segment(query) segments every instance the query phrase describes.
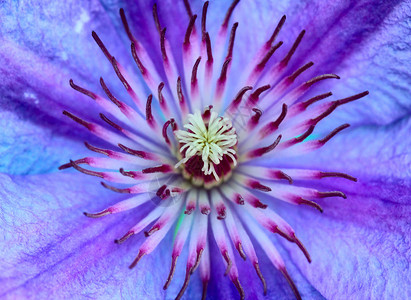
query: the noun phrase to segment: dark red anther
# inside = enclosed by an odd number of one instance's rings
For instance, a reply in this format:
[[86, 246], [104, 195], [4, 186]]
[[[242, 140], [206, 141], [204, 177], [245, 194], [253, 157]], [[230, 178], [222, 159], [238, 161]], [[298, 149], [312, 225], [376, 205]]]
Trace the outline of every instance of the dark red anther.
[[295, 81], [295, 79], [305, 71], [315, 64], [313, 62], [309, 62], [298, 69], [291, 75], [288, 77], [288, 81], [291, 83]]
[[270, 47], [273, 42], [274, 42], [278, 35], [280, 31], [286, 20], [286, 16], [284, 15], [283, 15], [276, 27], [273, 33], [268, 41], [266, 42], [267, 48]]
[[134, 178], [138, 177], [137, 173], [133, 171], [126, 171], [122, 168], [120, 168], [119, 171], [123, 176]]
[[158, 225], [157, 226], [153, 226], [150, 230], [144, 232], [144, 235], [147, 237], [151, 236], [152, 234], [156, 232], [160, 229]]
[[211, 64], [213, 61], [212, 49], [210, 37], [208, 33], [205, 33], [206, 50], [207, 52], [207, 60], [208, 64]]
[[307, 88], [313, 85], [313, 84], [326, 79], [340, 79], [340, 77], [338, 75], [334, 74], [325, 74], [321, 75], [311, 79], [303, 84]]
[[228, 26], [229, 21], [235, 8], [240, 1], [241, 0], [234, 0], [228, 9], [223, 22], [222, 25], [223, 28], [227, 28]]
[[307, 250], [300, 240], [296, 237], [296, 236], [294, 232], [291, 236], [293, 240], [294, 243], [298, 246], [305, 256], [308, 262], [311, 263], [311, 258]]
[[292, 141], [291, 145], [292, 144], [296, 144], [302, 142], [310, 135], [311, 135], [315, 128], [315, 125], [311, 125], [305, 132], [298, 137], [292, 139], [290, 142]]
[[206, 107], [202, 115], [203, 120], [204, 122], [208, 122], [210, 118], [211, 114], [211, 111], [213, 107], [213, 105], [208, 105], [210, 106]]
[[131, 46], [131, 51], [133, 58], [137, 65], [139, 69], [143, 76], [144, 75], [145, 75], [147, 71], [147, 70], [142, 63], [138, 56], [136, 49], [135, 43], [132, 43]]
[[145, 254], [146, 253], [144, 253], [140, 251], [139, 252], [137, 256], [133, 261], [129, 267], [129, 269], [133, 269], [138, 263]]
[[259, 148], [255, 150], [252, 151], [249, 155], [249, 156], [254, 157], [258, 157], [268, 153], [276, 148], [276, 147], [279, 143], [282, 137], [282, 135], [279, 135], [275, 141], [270, 145], [266, 147]]
[[167, 187], [167, 185], [163, 185], [157, 190], [156, 195], [156, 196], [161, 197], [165, 191]]
[[246, 256], [243, 249], [241, 242], [237, 242], [235, 246], [238, 252], [243, 259], [246, 260]]
[[178, 294], [175, 300], [181, 300], [181, 299], [184, 294], [186, 289], [187, 289], [191, 274], [190, 275], [191, 270], [187, 269], [186, 268], [186, 273], [183, 285]]
[[185, 102], [185, 100], [182, 90], [181, 77], [179, 76], [177, 80], [177, 93], [180, 104], [184, 104]]
[[190, 17], [190, 21], [185, 34], [183, 45], [188, 46], [189, 43], [190, 45], [190, 39], [192, 32], [194, 28], [195, 23], [197, 16], [198, 15], [192, 15], [194, 16]]
[[153, 6], [153, 10], [152, 11], [155, 24], [157, 30], [159, 34], [160, 34], [162, 30], [159, 19], [158, 14], [157, 6], [156, 2]]
[[228, 274], [232, 266], [232, 262], [229, 256], [228, 251], [224, 251], [222, 254], [223, 257], [227, 264], [227, 265], [224, 275], [225, 277]]
[[101, 172], [94, 171], [90, 170], [88, 170], [79, 166], [79, 164], [84, 163], [86, 163], [86, 159], [81, 159], [74, 161], [70, 160], [70, 163], [71, 167], [72, 167], [78, 171], [87, 175], [95, 176], [97, 177], [104, 178], [104, 174]]
[[245, 299], [245, 295], [244, 290], [241, 284], [240, 283], [238, 278], [236, 278], [232, 280], [233, 283], [237, 289], [240, 296], [240, 300], [244, 300]]
[[137, 40], [135, 38], [133, 34], [132, 34], [128, 24], [127, 19], [125, 15], [124, 9], [122, 8], [121, 7], [119, 11], [123, 26], [124, 28], [128, 37], [131, 42], [136, 44], [137, 47], [138, 45]]
[[118, 244], [122, 244], [124, 242], [133, 235], [134, 235], [134, 231], [131, 231], [127, 232], [124, 236], [119, 239], [114, 240], [115, 243]]
[[303, 37], [305, 33], [305, 30], [302, 30], [296, 39], [294, 43], [289, 51], [282, 61], [280, 63], [283, 67], [287, 66], [291, 58], [295, 52]]
[[221, 83], [225, 83], [227, 76], [228, 68], [231, 61], [231, 58], [227, 58], [224, 62], [222, 68], [219, 79], [217, 80]]
[[127, 81], [120, 71], [116, 60], [113, 56], [111, 60], [111, 62], [116, 74], [120, 80], [123, 84], [127, 91], [130, 91], [131, 89], [131, 88]]
[[150, 94], [147, 99], [146, 106], [146, 119], [150, 124], [154, 119], [152, 113], [152, 100], [153, 96]]
[[320, 172], [320, 178], [331, 177], [338, 177], [347, 179], [352, 181], [357, 182], [357, 178], [354, 177], [344, 173], [336, 172]]
[[94, 129], [94, 125], [80, 118], [69, 112], [64, 110], [63, 113], [65, 115], [72, 119], [72, 120], [85, 127], [89, 130], [93, 130]]
[[345, 104], [349, 102], [357, 100], [364, 97], [370, 93], [368, 91], [364, 91], [364, 92], [358, 94], [342, 99], [335, 101], [339, 105]]
[[343, 192], [339, 191], [331, 191], [329, 192], [317, 192], [317, 194], [319, 198], [336, 197], [340, 197], [346, 199], [347, 199], [347, 197]]
[[111, 214], [111, 211], [108, 209], [106, 209], [98, 213], [93, 213], [95, 214], [91, 213], [83, 212], [84, 215], [91, 218], [98, 218]]
[[302, 104], [305, 109], [310, 105], [316, 102], [324, 99], [331, 96], [332, 94], [332, 92], [328, 92], [314, 97], [309, 99], [303, 102], [302, 103]]
[[251, 117], [251, 121], [256, 124], [257, 124], [259, 120], [262, 115], [262, 111], [260, 109], [256, 108], [252, 108], [252, 112], [253, 111], [256, 113]]
[[244, 205], [245, 203], [244, 198], [239, 194], [237, 194], [236, 197], [236, 203], [240, 205]]
[[217, 215], [218, 213], [217, 218], [218, 220], [222, 220], [226, 218], [226, 210], [225, 206], [221, 206], [223, 207], [219, 207], [217, 210]]
[[301, 198], [300, 197], [297, 201], [297, 204], [302, 204], [310, 206], [316, 209], [322, 213], [323, 213], [323, 210], [321, 206], [317, 203], [313, 201], [308, 200]]
[[193, 16], [192, 10], [190, 5], [189, 0], [184, 0], [184, 5], [186, 9], [187, 13], [190, 18]]
[[270, 128], [271, 132], [278, 129], [279, 126], [282, 122], [286, 116], [287, 115], [288, 107], [285, 103], [283, 103], [282, 108], [281, 114], [279, 116], [274, 122], [270, 123]]
[[171, 123], [171, 121], [169, 120], [165, 122], [163, 126], [162, 133], [162, 134], [164, 138], [166, 143], [169, 144], [170, 144], [170, 141], [167, 134], [167, 129], [168, 127]]
[[166, 290], [171, 282], [172, 279], [174, 274], [178, 257], [177, 255], [176, 257], [172, 257], [172, 261], [169, 274], [165, 284], [163, 287], [164, 290]]
[[265, 85], [261, 87], [260, 87], [253, 92], [250, 96], [248, 100], [253, 104], [257, 103], [259, 99], [259, 96], [265, 91], [266, 91], [272, 87], [269, 85]]
[[270, 192], [271, 190], [271, 188], [262, 184], [259, 182], [254, 180], [250, 180], [249, 183], [249, 187], [253, 189], [259, 190], [263, 192]]
[[267, 285], [265, 279], [262, 274], [260, 269], [259, 266], [258, 262], [254, 264], [254, 267], [258, 276], [260, 279], [263, 285], [264, 296], [265, 295], [267, 294]]
[[239, 105], [243, 97], [246, 92], [253, 89], [253, 87], [249, 86], [245, 86], [239, 91], [232, 102], [232, 105], [237, 106]]
[[202, 12], [201, 27], [202, 38], [203, 42], [205, 39], [205, 35], [207, 31], [206, 30], [206, 21], [207, 11], [209, 3], [209, 1], [206, 1], [203, 6]]
[[159, 166], [147, 168], [142, 170], [142, 173], [146, 174], [153, 173], [168, 173], [173, 171], [173, 169], [170, 165], [164, 164]]
[[106, 57], [110, 62], [112, 61], [112, 57], [111, 55], [99, 37], [95, 31], [92, 31], [92, 36], [95, 41], [102, 51]]
[[255, 208], [258, 208], [265, 209], [269, 206], [268, 205], [261, 202], [260, 200], [256, 199], [256, 200], [253, 204]]
[[160, 37], [160, 46], [163, 60], [166, 61], [168, 61], [168, 59], [165, 46], [165, 38], [166, 28], [165, 28], [161, 30]]
[[75, 90], [93, 99], [94, 100], [96, 100], [97, 96], [96, 94], [90, 91], [75, 84], [74, 83], [72, 79], [70, 79], [69, 82], [71, 87]]
[[201, 300], [206, 300], [207, 290], [208, 285], [208, 281], [203, 281], [202, 284], [203, 285], [202, 288], [202, 295]]
[[173, 118], [171, 118], [170, 121], [171, 123], [170, 124], [173, 131], [177, 130], [178, 128], [177, 124]]
[[115, 192], [120, 193], [130, 193], [130, 191], [131, 193], [130, 188], [128, 188], [120, 189], [107, 184], [105, 182], [101, 182], [101, 184], [103, 187]]
[[270, 49], [257, 65], [256, 68], [259, 70], [265, 69], [264, 68], [271, 57], [280, 46], [282, 46], [283, 42], [281, 41], [275, 45], [270, 48]]
[[236, 31], [238, 27], [238, 22], [237, 22], [233, 24], [230, 34], [228, 47], [227, 51], [226, 60], [230, 58], [232, 58], [234, 44], [236, 33]]
[[192, 275], [199, 265], [204, 249], [200, 248], [199, 251], [197, 248], [197, 254], [195, 262], [193, 266], [190, 271], [190, 275]]
[[201, 60], [201, 56], [199, 56], [194, 64], [192, 71], [191, 78], [191, 83], [192, 85], [196, 84], [197, 80], [197, 73], [199, 64]]
[[331, 114], [338, 106], [338, 104], [334, 101], [335, 102], [331, 102], [331, 106], [328, 109], [318, 116], [316, 118], [312, 119], [309, 120], [309, 123], [314, 125], [316, 124], [327, 116]]
[[343, 124], [335, 129], [329, 134], [324, 138], [318, 141], [320, 144], [324, 144], [330, 140], [332, 138], [338, 133], [346, 128], [350, 127], [350, 125], [348, 124]]
[[100, 83], [105, 93], [108, 97], [117, 107], [121, 108], [123, 107], [123, 103], [116, 98], [111, 92], [108, 88], [104, 81], [102, 77], [100, 77]]
[[302, 299], [298, 290], [295, 284], [289, 275], [285, 267], [279, 269], [280, 271], [286, 279], [292, 290], [297, 300], [302, 300]]
[[96, 147], [91, 145], [87, 142], [84, 142], [85, 146], [90, 150], [97, 153], [103, 154], [109, 156], [113, 152], [110, 150], [108, 150]]
[[101, 119], [111, 126], [117, 130], [122, 132], [124, 129], [119, 125], [112, 121], [102, 113], [99, 114], [99, 115]]
[[158, 87], [158, 99], [160, 104], [166, 103], [165, 102], [165, 100], [163, 94], [162, 96], [162, 91], [165, 85], [164, 82], [161, 82]]
[[211, 211], [212, 210], [208, 207], [202, 207], [200, 211], [201, 213], [205, 215], [209, 215]]
[[143, 151], [135, 150], [125, 146], [121, 144], [118, 144], [119, 147], [124, 151], [132, 155], [142, 158], [147, 158], [147, 154]]
[[291, 185], [293, 183], [293, 179], [287, 174], [280, 170], [272, 170], [271, 172], [270, 170], [270, 175], [277, 179], [284, 179], [288, 181]]

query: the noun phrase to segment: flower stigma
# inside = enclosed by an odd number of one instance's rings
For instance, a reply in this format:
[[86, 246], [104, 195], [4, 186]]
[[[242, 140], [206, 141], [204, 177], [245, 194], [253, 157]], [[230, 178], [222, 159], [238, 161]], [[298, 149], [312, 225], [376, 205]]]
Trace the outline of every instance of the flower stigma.
[[231, 168], [236, 166], [237, 162], [235, 146], [237, 145], [237, 137], [235, 129], [228, 117], [219, 117], [216, 112], [209, 108], [202, 115], [198, 110], [193, 114], [188, 114], [188, 122], [184, 126], [187, 131], [179, 130], [174, 133], [179, 141], [180, 147], [179, 151], [182, 157], [180, 161], [175, 165], [175, 169], [182, 165], [184, 178], [191, 179], [194, 185], [200, 186], [204, 183], [206, 188], [210, 188], [220, 183], [223, 179], [227, 180], [231, 174]]

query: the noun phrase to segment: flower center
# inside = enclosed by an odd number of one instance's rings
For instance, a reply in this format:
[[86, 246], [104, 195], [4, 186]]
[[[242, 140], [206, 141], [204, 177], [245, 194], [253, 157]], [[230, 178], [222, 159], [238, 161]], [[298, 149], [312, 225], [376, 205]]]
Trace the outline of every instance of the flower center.
[[182, 167], [184, 177], [191, 180], [194, 185], [210, 188], [217, 185], [226, 180], [230, 177], [231, 171], [237, 164], [236, 150], [237, 140], [236, 131], [229, 118], [220, 116], [209, 107], [202, 115], [198, 110], [193, 114], [188, 114], [188, 121], [184, 126], [185, 130], [177, 130], [175, 133], [180, 145], [181, 160], [177, 163], [175, 167]]

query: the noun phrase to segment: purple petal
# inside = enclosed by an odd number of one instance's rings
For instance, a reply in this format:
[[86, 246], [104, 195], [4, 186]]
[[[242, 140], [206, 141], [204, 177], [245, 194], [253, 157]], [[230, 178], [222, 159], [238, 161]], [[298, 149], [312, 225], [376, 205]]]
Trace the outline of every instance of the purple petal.
[[[1, 176], [2, 187], [1, 192], [2, 205], [1, 214], [2, 239], [7, 248], [2, 247], [1, 254], [0, 267], [2, 275], [1, 282], [1, 296], [8, 298], [23, 298], [27, 299], [52, 297], [57, 299], [75, 296], [99, 298], [104, 297], [117, 298], [121, 296], [133, 298], [144, 298], [148, 297], [163, 298], [162, 284], [167, 275], [166, 270], [158, 267], [168, 263], [168, 247], [164, 247], [164, 254], [160, 247], [151, 255], [144, 258], [136, 269], [129, 271], [128, 266], [137, 253], [141, 239], [136, 237], [121, 245], [117, 245], [112, 241], [125, 233], [148, 209], [152, 209], [154, 205], [125, 214], [112, 215], [99, 219], [91, 219], [84, 216], [83, 211], [98, 211], [119, 200], [116, 195], [105, 190], [94, 180], [75, 174], [59, 174], [57, 175], [42, 175], [26, 177], [15, 177]], [[170, 245], [172, 234], [162, 243]]]
[[[311, 284], [323, 295], [327, 298], [339, 298], [348, 296], [357, 299], [382, 298], [404, 298], [404, 286], [408, 286], [407, 274], [409, 274], [410, 237], [411, 229], [409, 222], [409, 216], [411, 212], [409, 205], [411, 184], [408, 180], [391, 181], [386, 177], [366, 178], [355, 184], [348, 184], [342, 188], [348, 194], [348, 199], [340, 200], [330, 198], [321, 202], [324, 209], [324, 214], [320, 215], [315, 211], [308, 208], [286, 209], [281, 212], [292, 224], [297, 234], [311, 254], [313, 262], [309, 266], [302, 255], [289, 247], [292, 257]], [[334, 188], [341, 185], [335, 181], [330, 185]]]

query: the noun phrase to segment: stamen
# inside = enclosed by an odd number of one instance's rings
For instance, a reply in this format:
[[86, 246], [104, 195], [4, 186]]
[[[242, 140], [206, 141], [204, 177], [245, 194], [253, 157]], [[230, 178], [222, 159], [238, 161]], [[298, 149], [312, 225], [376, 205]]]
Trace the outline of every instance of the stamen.
[[74, 83], [72, 79], [70, 79], [69, 82], [71, 87], [75, 90], [95, 100], [97, 99], [97, 95], [94, 93], [90, 91], [75, 84]]
[[314, 65], [314, 63], [312, 62], [310, 62], [308, 63], [296, 70], [293, 74], [288, 77], [288, 79], [290, 83], [294, 82], [295, 79], [305, 71]]
[[346, 128], [350, 127], [350, 125], [348, 124], [343, 124], [335, 129], [329, 134], [324, 138], [318, 141], [321, 144], [325, 144], [327, 142], [337, 134]]
[[253, 89], [253, 87], [249, 86], [245, 86], [239, 91], [233, 100], [230, 105], [230, 111], [232, 111], [238, 107], [243, 97], [246, 92]]
[[280, 271], [286, 279], [292, 290], [297, 300], [302, 300], [302, 299], [296, 286], [295, 285], [295, 284], [289, 275], [286, 269], [285, 268], [281, 268]]
[[270, 47], [277, 37], [280, 31], [286, 20], [286, 16], [284, 15], [283, 15], [276, 27], [273, 33], [267, 42], [266, 41], [267, 48]]
[[354, 177], [344, 173], [334, 172], [320, 172], [320, 178], [329, 177], [339, 177], [347, 179], [352, 181], [357, 182], [357, 178]]
[[278, 48], [282, 46], [283, 42], [281, 41], [275, 45], [270, 48], [270, 49], [257, 65], [255, 69], [255, 71], [262, 71], [266, 65], [269, 60]]
[[270, 145], [266, 147], [259, 148], [250, 152], [247, 156], [249, 157], [247, 158], [252, 158], [259, 157], [265, 154], [270, 152], [270, 151], [274, 150], [279, 143], [282, 137], [282, 135], [279, 135], [275, 141]]
[[314, 208], [318, 210], [322, 213], [323, 213], [323, 209], [322, 208], [320, 205], [313, 201], [308, 200], [301, 198], [296, 202], [299, 204], [303, 204], [314, 207]]
[[95, 41], [102, 51], [108, 60], [111, 62], [113, 57], [111, 55], [101, 40], [98, 35], [95, 31], [92, 31], [92, 36]]
[[228, 26], [229, 21], [234, 10], [237, 5], [240, 1], [241, 0], [234, 0], [228, 9], [223, 22], [222, 25], [222, 27], [227, 28]]
[[190, 17], [190, 21], [185, 34], [184, 41], [183, 45], [186, 47], [190, 44], [190, 39], [192, 32], [194, 28], [195, 23], [197, 16], [198, 15], [192, 15], [194, 16]]
[[120, 14], [121, 19], [123, 24], [123, 26], [128, 37], [131, 42], [137, 46], [138, 46], [137, 40], [135, 38], [131, 32], [131, 31], [128, 24], [127, 19], [125, 15], [125, 12], [123, 8], [120, 8], [119, 12]]
[[155, 24], [157, 30], [159, 34], [160, 34], [162, 30], [159, 19], [158, 14], [157, 8], [157, 4], [156, 3], [153, 5], [153, 9], [152, 11]]
[[291, 58], [295, 52], [301, 41], [305, 33], [305, 30], [302, 30], [296, 39], [294, 43], [288, 53], [280, 63], [280, 65], [282, 68], [288, 65], [289, 62]]
[[255, 90], [250, 96], [248, 100], [250, 104], [256, 104], [258, 102], [259, 98], [260, 95], [265, 91], [269, 89], [270, 89], [271, 86], [269, 85], [265, 85]]
[[236, 33], [236, 31], [238, 27], [238, 22], [237, 22], [233, 24], [230, 35], [228, 47], [226, 58], [226, 60], [230, 58], [232, 58], [234, 44]]
[[261, 281], [263, 285], [264, 295], [268, 294], [267, 293], [267, 285], [265, 279], [262, 274], [258, 263], [255, 263], [254, 266], [255, 269], [257, 274]]
[[209, 65], [212, 64], [213, 60], [212, 48], [211, 43], [210, 37], [208, 33], [205, 33], [205, 38], [207, 54], [207, 62]]
[[205, 39], [205, 35], [207, 31], [206, 30], [206, 19], [207, 11], [209, 3], [209, 1], [206, 1], [203, 6], [202, 13], [201, 26], [202, 38], [203, 42]]

